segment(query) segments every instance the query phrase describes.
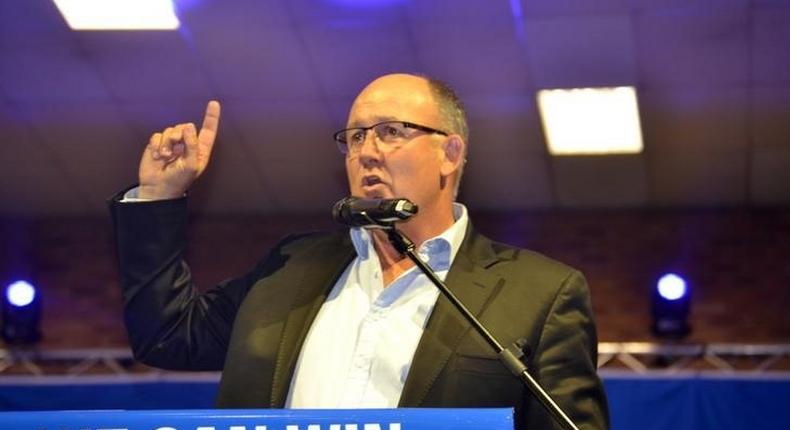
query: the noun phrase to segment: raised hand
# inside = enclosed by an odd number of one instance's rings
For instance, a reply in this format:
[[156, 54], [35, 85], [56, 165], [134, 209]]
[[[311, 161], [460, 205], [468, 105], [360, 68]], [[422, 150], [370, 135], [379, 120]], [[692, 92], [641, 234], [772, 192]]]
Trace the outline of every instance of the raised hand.
[[216, 101], [210, 101], [207, 106], [204, 119], [199, 133], [192, 122], [179, 124], [152, 135], [142, 157], [139, 168], [139, 197], [145, 199], [168, 199], [182, 196], [191, 185], [202, 173], [208, 164], [216, 137], [220, 115], [220, 104]]

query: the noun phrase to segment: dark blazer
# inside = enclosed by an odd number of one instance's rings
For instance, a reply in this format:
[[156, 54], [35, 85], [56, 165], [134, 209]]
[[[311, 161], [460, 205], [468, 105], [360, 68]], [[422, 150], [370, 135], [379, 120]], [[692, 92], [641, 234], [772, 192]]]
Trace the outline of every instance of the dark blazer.
[[[125, 320], [134, 355], [144, 363], [163, 368], [189, 370], [223, 370], [217, 403], [219, 407], [246, 408], [283, 408], [299, 352], [313, 320], [331, 288], [355, 255], [348, 232], [308, 234], [286, 238], [246, 275], [225, 282], [201, 295], [192, 286], [189, 268], [182, 259], [185, 247], [186, 199], [142, 203], [119, 203], [117, 195], [110, 204], [116, 233], [121, 272]], [[525, 360], [531, 373], [580, 428], [608, 428], [606, 398], [596, 371], [596, 335], [586, 283], [579, 272], [541, 255], [490, 241], [470, 227], [445, 282], [504, 346], [521, 339], [527, 343]], [[514, 407], [518, 429], [553, 428], [551, 419], [520, 382], [508, 372], [485, 343], [444, 297], [440, 297], [426, 325], [405, 384], [399, 407]]]

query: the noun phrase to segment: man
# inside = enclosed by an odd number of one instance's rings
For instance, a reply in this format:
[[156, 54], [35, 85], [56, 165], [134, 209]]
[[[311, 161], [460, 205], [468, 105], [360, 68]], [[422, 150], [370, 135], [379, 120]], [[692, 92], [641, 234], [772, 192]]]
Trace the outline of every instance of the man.
[[[139, 187], [114, 199], [112, 207], [120, 258], [126, 324], [135, 354], [142, 362], [166, 368], [223, 371], [217, 405], [224, 407], [478, 407], [506, 406], [515, 408], [517, 429], [552, 428], [552, 420], [531, 395], [498, 361], [493, 352], [407, 258], [395, 251], [381, 232], [354, 228], [350, 232], [291, 236], [282, 242], [250, 272], [200, 295], [192, 287], [188, 267], [183, 261], [187, 188], [207, 167], [217, 131], [221, 106], [210, 101], [200, 133], [193, 124], [180, 124], [153, 135], [140, 163]], [[468, 149], [464, 112], [454, 93], [441, 82], [418, 76], [394, 73], [375, 80], [362, 91], [352, 105], [346, 129], [334, 135], [344, 156], [351, 195], [364, 198], [408, 198], [419, 206], [419, 213], [398, 227], [416, 243], [420, 255], [505, 346], [521, 340], [527, 344], [525, 361], [535, 377], [580, 428], [607, 428], [606, 398], [596, 372], [596, 337], [585, 280], [577, 271], [540, 255], [493, 242], [475, 232], [463, 206], [453, 203]]]

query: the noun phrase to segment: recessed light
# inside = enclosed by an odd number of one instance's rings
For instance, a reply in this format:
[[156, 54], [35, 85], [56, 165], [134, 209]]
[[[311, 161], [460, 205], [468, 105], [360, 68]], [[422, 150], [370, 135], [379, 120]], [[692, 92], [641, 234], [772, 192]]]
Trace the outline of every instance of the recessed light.
[[72, 30], [174, 30], [180, 26], [171, 0], [53, 0]]
[[602, 88], [547, 89], [539, 91], [537, 95], [539, 109], [549, 152], [554, 155], [632, 154], [639, 153], [643, 150], [643, 145], [635, 87], [611, 87]]

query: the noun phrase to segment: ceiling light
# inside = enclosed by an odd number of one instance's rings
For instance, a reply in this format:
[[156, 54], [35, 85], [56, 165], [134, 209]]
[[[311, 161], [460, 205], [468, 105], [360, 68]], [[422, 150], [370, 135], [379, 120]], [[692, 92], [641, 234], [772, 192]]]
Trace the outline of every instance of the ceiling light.
[[553, 155], [633, 154], [642, 152], [643, 148], [636, 93], [634, 87], [614, 87], [610, 88], [585, 88], [540, 90], [537, 95], [539, 109], [549, 151]]
[[74, 30], [174, 30], [180, 26], [171, 0], [53, 0], [70, 27]]

